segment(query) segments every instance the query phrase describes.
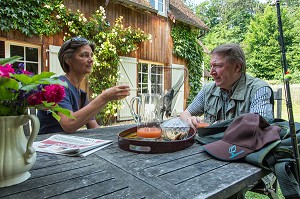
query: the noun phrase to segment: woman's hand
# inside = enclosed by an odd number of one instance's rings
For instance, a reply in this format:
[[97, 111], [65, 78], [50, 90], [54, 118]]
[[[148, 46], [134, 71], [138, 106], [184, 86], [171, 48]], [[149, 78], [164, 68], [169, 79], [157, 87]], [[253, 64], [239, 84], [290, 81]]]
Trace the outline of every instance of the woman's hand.
[[118, 85], [120, 86], [115, 86], [105, 90], [100, 94], [105, 101], [118, 100], [122, 99], [130, 95], [130, 87], [126, 85]]

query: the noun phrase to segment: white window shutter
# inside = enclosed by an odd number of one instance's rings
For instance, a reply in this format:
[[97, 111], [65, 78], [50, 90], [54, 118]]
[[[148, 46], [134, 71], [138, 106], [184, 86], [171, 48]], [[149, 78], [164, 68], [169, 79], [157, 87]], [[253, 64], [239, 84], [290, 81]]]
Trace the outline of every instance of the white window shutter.
[[[176, 116], [184, 111], [183, 109], [184, 105], [184, 83], [185, 79], [184, 69], [184, 65], [182, 65], [172, 64], [172, 87], [177, 83], [181, 84], [181, 86], [178, 92], [174, 97], [172, 101], [172, 110], [171, 114], [172, 116]], [[174, 95], [176, 92], [175, 90], [175, 92]]]
[[52, 72], [56, 73], [55, 77], [56, 76], [64, 75], [65, 74], [60, 65], [58, 57], [58, 53], [60, 49], [60, 46], [49, 45], [49, 71]]
[[130, 104], [130, 100], [137, 95], [137, 89], [136, 91], [137, 85], [137, 60], [136, 58], [126, 57], [120, 57], [120, 60], [121, 64], [119, 64], [120, 77], [124, 80], [120, 80], [122, 81], [126, 81], [130, 87], [131, 88], [130, 95], [122, 100], [121, 99], [122, 106], [121, 110], [118, 111], [117, 121], [121, 121], [126, 120], [131, 120], [134, 118], [131, 114], [130, 109], [131, 105]]

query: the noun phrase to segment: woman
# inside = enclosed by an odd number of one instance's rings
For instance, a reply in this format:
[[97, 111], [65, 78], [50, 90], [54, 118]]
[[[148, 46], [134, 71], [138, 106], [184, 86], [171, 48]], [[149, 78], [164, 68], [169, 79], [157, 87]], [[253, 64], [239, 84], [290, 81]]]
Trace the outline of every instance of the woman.
[[61, 132], [73, 133], [84, 125], [88, 128], [95, 128], [99, 127], [94, 117], [110, 100], [118, 100], [130, 95], [130, 91], [129, 86], [123, 85], [110, 88], [104, 91], [89, 103], [87, 93], [80, 89], [79, 86], [86, 74], [92, 73], [93, 57], [93, 53], [95, 49], [95, 45], [84, 38], [76, 37], [66, 41], [65, 41], [60, 50], [58, 56], [62, 69], [66, 73], [64, 76], [60, 76], [60, 79], [68, 83], [68, 88], [65, 88], [66, 95], [59, 104], [62, 108], [70, 110], [72, 115], [77, 119], [67, 117], [63, 113], [58, 113], [61, 118], [59, 122], [52, 116], [52, 114], [45, 111], [39, 111], [37, 115], [40, 121], [41, 126], [40, 129], [40, 134], [46, 133]]

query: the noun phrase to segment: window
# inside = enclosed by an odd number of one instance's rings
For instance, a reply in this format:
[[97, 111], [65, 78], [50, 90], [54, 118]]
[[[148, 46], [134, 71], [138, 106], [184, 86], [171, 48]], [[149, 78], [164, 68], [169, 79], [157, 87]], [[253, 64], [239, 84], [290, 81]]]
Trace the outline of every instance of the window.
[[163, 94], [164, 89], [163, 86], [163, 65], [152, 64], [148, 63], [139, 63], [138, 66], [138, 93], [146, 93]]
[[159, 13], [165, 13], [165, 0], [150, 0], [150, 4], [157, 10], [158, 10]]
[[37, 74], [41, 72], [41, 67], [39, 67], [41, 62], [41, 50], [40, 46], [33, 45], [27, 44], [23, 44], [15, 42], [7, 41], [0, 41], [0, 58], [10, 57], [15, 56], [19, 56], [23, 58], [17, 62], [13, 63], [13, 68], [17, 69], [19, 63], [23, 63], [24, 65], [24, 69], [31, 72], [35, 74]]

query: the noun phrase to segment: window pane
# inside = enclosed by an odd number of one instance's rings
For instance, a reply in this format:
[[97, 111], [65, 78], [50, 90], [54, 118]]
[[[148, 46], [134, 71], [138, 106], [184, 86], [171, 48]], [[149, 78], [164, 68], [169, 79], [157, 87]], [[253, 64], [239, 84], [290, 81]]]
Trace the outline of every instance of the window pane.
[[38, 50], [37, 48], [27, 47], [26, 48], [26, 61], [29, 61], [38, 62]]
[[159, 12], [163, 12], [163, 8], [164, 0], [158, 0], [158, 10]]
[[145, 83], [147, 84], [148, 82], [148, 74], [142, 74], [142, 81], [140, 82]]
[[30, 72], [35, 73], [33, 74], [38, 74], [38, 64], [36, 63], [26, 63], [25, 69]]
[[13, 67], [16, 71], [17, 70], [19, 69], [19, 65], [20, 63], [24, 64], [24, 62], [17, 62], [13, 63]]
[[150, 4], [155, 8], [155, 0], [150, 0]]
[[0, 58], [5, 58], [5, 48], [4, 41], [0, 41]]
[[21, 56], [23, 61], [24, 57], [24, 47], [20, 46], [12, 45], [10, 47], [10, 56]]
[[143, 64], [142, 67], [142, 72], [148, 73], [148, 64]]

